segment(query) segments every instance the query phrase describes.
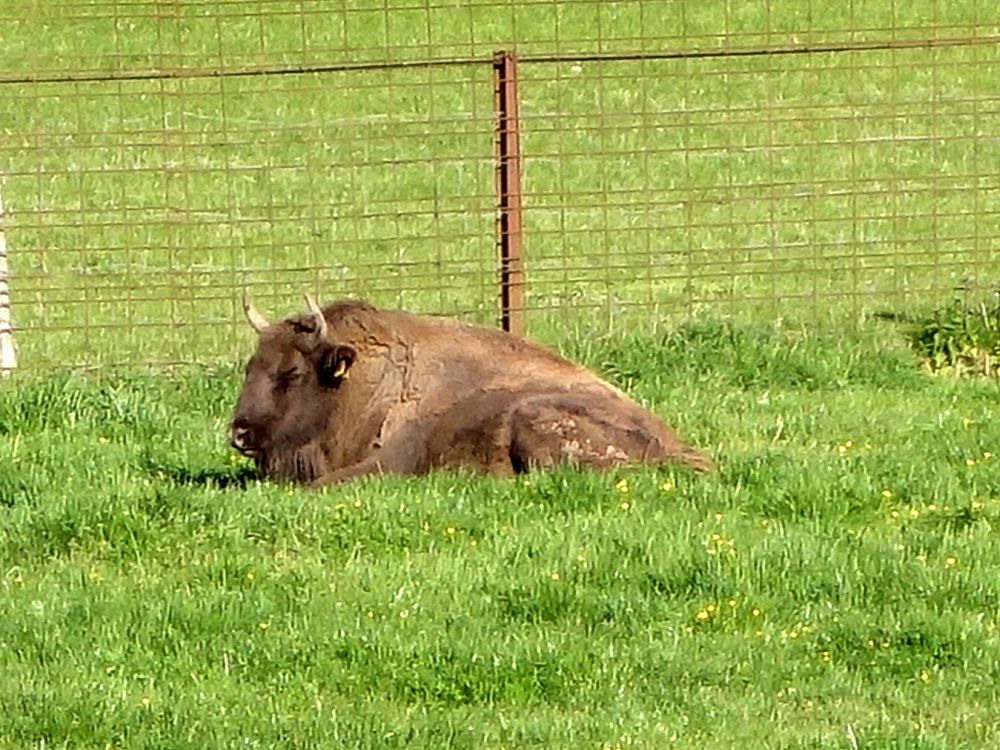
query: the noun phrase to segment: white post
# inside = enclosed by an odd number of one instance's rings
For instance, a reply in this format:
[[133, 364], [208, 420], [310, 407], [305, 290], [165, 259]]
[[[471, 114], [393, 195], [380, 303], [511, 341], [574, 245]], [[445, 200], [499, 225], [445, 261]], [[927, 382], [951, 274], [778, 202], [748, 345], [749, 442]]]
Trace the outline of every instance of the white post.
[[0, 377], [8, 377], [17, 366], [16, 357], [13, 340], [13, 331], [11, 322], [10, 295], [8, 282], [9, 271], [5, 233], [5, 217], [2, 196], [0, 194]]

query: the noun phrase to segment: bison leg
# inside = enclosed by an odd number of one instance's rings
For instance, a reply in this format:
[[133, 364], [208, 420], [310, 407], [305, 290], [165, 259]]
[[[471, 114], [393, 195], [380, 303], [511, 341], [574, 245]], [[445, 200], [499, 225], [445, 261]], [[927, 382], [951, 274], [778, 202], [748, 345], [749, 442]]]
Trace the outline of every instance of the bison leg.
[[426, 440], [423, 429], [417, 424], [407, 424], [401, 426], [389, 441], [383, 445], [374, 447], [369, 455], [356, 463], [336, 469], [319, 477], [312, 482], [312, 486], [318, 487], [341, 483], [366, 476], [421, 474], [427, 471], [426, 450]]
[[313, 487], [322, 487], [341, 483], [366, 476], [377, 476], [392, 472], [387, 471], [377, 459], [369, 458], [353, 465], [342, 468], [318, 477], [309, 484]]
[[616, 399], [609, 401], [607, 394], [554, 394], [523, 400], [512, 413], [511, 428], [510, 459], [514, 470], [520, 472], [534, 467], [545, 468], [563, 462], [603, 469], [626, 463], [642, 463], [657, 464], [669, 461], [681, 463], [700, 471], [711, 470], [712, 464], [710, 460], [679, 440], [675, 434], [652, 415], [634, 404]]

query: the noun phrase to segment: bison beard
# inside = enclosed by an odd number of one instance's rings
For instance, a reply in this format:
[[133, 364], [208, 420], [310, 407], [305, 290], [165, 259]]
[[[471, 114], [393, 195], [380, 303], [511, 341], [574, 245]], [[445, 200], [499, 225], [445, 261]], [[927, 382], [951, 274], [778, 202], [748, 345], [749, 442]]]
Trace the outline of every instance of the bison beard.
[[677, 462], [703, 472], [712, 469], [712, 461], [681, 441], [663, 421], [590, 372], [544, 348], [497, 330], [453, 321], [376, 308], [361, 301], [340, 301], [322, 309], [307, 295], [309, 312], [272, 325], [245, 299], [246, 316], [259, 335], [257, 350], [247, 364], [245, 380], [230, 428], [232, 446], [254, 459], [264, 475], [275, 479], [323, 485], [372, 474], [422, 474], [435, 469], [469, 469], [505, 476], [567, 462], [600, 470], [621, 464]]

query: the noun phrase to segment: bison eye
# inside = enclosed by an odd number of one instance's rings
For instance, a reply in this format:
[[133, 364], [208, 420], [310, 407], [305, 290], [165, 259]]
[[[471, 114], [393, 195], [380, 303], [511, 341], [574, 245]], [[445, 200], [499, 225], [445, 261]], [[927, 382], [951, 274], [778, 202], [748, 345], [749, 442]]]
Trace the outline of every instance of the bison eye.
[[275, 384], [280, 388], [284, 390], [301, 381], [304, 375], [303, 371], [297, 368], [288, 368], [290, 369], [280, 371], [273, 376]]

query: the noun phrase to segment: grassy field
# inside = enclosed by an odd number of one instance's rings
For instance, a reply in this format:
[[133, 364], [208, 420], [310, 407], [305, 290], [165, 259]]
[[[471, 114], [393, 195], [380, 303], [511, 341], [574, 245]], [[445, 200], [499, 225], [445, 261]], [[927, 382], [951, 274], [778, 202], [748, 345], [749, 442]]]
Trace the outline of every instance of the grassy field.
[[737, 327], [705, 320], [664, 336], [569, 340], [564, 349], [631, 391], [718, 459], [722, 470], [707, 479], [669, 470], [623, 470], [605, 475], [559, 472], [505, 482], [463, 475], [368, 481], [319, 492], [259, 483], [225, 445], [224, 426], [239, 383], [236, 369], [97, 380], [57, 375], [0, 391], [0, 452], [9, 457], [0, 490], [0, 748], [452, 747], [457, 748], [879, 748], [955, 750], [992, 747], [999, 743], [1000, 587], [1000, 453], [996, 382], [929, 376], [892, 329], [827, 338], [768, 326]]
[[[570, 59], [589, 52], [665, 51], [996, 36], [995, 14], [986, 0], [827, 3], [768, 0], [573, 2], [342, 1], [173, 2], [10, 0], [0, 4], [0, 161], [22, 372], [0, 389], [0, 748], [467, 748], [975, 750], [999, 746], [1000, 442], [997, 380], [928, 375], [898, 326], [873, 315], [928, 310], [961, 293], [971, 305], [997, 285], [1000, 45], [625, 62]], [[515, 45], [523, 55], [569, 55], [564, 62], [521, 65], [529, 331], [623, 386], [719, 460], [720, 472], [708, 478], [662, 468], [594, 475], [564, 471], [506, 482], [462, 475], [369, 481], [318, 492], [260, 483], [223, 437], [252, 337], [239, 312], [239, 291], [249, 286], [273, 318], [296, 310], [305, 289], [491, 322], [496, 315], [490, 54]], [[378, 71], [190, 78], [191, 70], [473, 56], [482, 63]], [[188, 74], [144, 80], [95, 80], [153, 68]]]

